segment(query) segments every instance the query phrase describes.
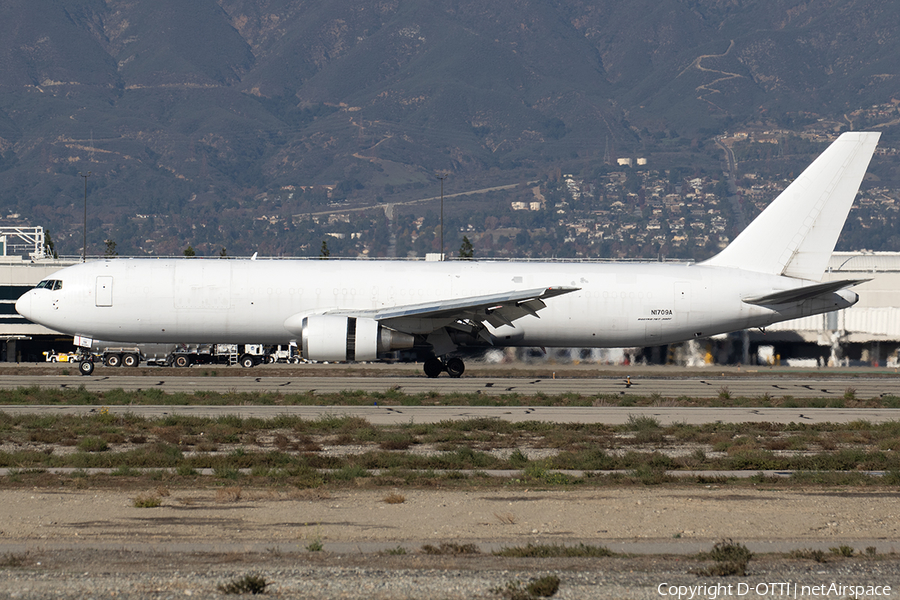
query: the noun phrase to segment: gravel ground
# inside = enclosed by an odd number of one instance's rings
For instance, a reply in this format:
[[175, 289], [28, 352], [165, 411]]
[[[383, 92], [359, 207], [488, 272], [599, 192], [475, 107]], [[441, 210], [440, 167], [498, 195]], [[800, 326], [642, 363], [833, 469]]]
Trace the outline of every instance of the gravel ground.
[[[693, 597], [753, 598], [794, 597], [793, 588], [758, 584], [798, 584], [796, 597], [878, 598], [874, 586], [892, 585], [891, 596], [900, 588], [900, 558], [893, 551], [900, 543], [900, 498], [894, 489], [856, 491], [739, 489], [690, 487], [554, 490], [393, 490], [406, 498], [397, 505], [383, 502], [391, 490], [345, 489], [326, 492], [280, 493], [263, 490], [154, 490], [125, 492], [108, 490], [0, 490], [0, 598], [227, 598], [216, 587], [255, 572], [265, 578], [269, 597], [319, 599], [436, 599], [501, 598], [494, 590], [550, 573], [560, 576], [561, 587], [555, 598], [667, 598], [668, 586], [731, 585], [731, 596], [709, 587]], [[748, 575], [718, 578], [694, 574], [708, 565], [694, 556], [727, 536], [755, 551], [821, 548], [827, 562], [764, 554], [751, 560]], [[520, 559], [491, 556], [490, 549], [541, 543], [572, 545], [579, 542], [632, 552], [627, 556], [590, 559]], [[430, 556], [421, 552], [422, 544], [474, 543], [482, 554]], [[158, 494], [163, 504], [157, 508], [135, 508], [133, 500], [138, 494]], [[847, 544], [858, 551], [854, 558], [838, 558], [827, 549]], [[838, 586], [871, 586], [861, 594]], [[876, 557], [859, 556], [869, 546], [876, 547]], [[801, 586], [838, 585], [813, 592]], [[385, 551], [403, 547], [406, 555], [390, 555]], [[307, 550], [315, 542], [322, 542], [322, 552]]]
[[[845, 559], [822, 564], [807, 560], [777, 560], [767, 557], [751, 561], [748, 576], [706, 577], [687, 572], [704, 564], [671, 556], [657, 557], [582, 559], [504, 559], [484, 556], [456, 558], [414, 556], [394, 557], [332, 554], [306, 555], [167, 553], [81, 550], [28, 555], [29, 565], [0, 572], [0, 593], [3, 597], [27, 599], [60, 598], [123, 598], [133, 600], [192, 597], [209, 598], [231, 598], [217, 587], [251, 573], [260, 575], [269, 583], [265, 595], [277, 598], [336, 599], [468, 599], [501, 597], [495, 590], [548, 574], [556, 574], [562, 583], [555, 599], [643, 599], [671, 597], [659, 591], [678, 597], [677, 586], [708, 586], [698, 597], [709, 598], [717, 588], [716, 597], [771, 598], [797, 597], [866, 598], [887, 597], [876, 595], [874, 586], [891, 586], [890, 598], [900, 586], [900, 562], [893, 560]], [[837, 586], [832, 593], [802, 593], [807, 586]], [[874, 593], [853, 594], [839, 586], [864, 586]]]

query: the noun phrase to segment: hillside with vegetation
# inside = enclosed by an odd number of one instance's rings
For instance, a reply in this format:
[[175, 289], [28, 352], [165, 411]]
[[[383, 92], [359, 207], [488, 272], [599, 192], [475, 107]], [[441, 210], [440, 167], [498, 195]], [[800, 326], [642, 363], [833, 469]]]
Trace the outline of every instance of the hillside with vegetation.
[[[481, 240], [489, 215], [519, 230], [505, 242], [517, 254], [566, 255], [566, 231], [535, 245], [524, 238], [560, 228], [554, 205], [543, 204], [539, 214], [512, 214], [510, 202], [533, 199], [532, 182], [549, 194], [569, 175], [599, 186], [621, 156], [646, 157], [653, 168], [692, 177], [720, 175], [725, 161], [713, 138], [738, 129], [831, 133], [850, 128], [879, 127], [884, 147], [897, 146], [900, 44], [900, 6], [887, 0], [738, 2], [721, 0], [562, 0], [552, 3], [535, 0], [337, 0], [325, 3], [294, 0], [157, 0], [12, 0], [0, 6], [0, 212], [6, 225], [25, 222], [49, 228], [61, 254], [80, 253], [85, 189], [87, 185], [89, 254], [102, 254], [105, 240], [114, 240], [121, 254], [179, 254], [189, 244], [201, 254], [315, 254], [326, 237], [334, 254], [402, 255], [434, 250], [434, 205], [401, 203], [439, 194], [438, 175], [445, 176], [446, 194], [512, 184], [520, 186], [448, 205], [455, 229], [448, 245], [453, 250], [464, 233]], [[755, 159], [754, 170], [776, 171], [809, 161], [818, 144], [796, 146]], [[381, 208], [337, 218], [315, 214], [386, 203], [398, 205], [391, 221]], [[895, 158], [878, 157], [879, 184], [893, 190]], [[662, 246], [637, 246], [640, 255], [658, 255]], [[732, 210], [728, 229], [741, 220]], [[606, 252], [601, 245], [577, 252]], [[587, 204], [587, 213], [604, 208]]]

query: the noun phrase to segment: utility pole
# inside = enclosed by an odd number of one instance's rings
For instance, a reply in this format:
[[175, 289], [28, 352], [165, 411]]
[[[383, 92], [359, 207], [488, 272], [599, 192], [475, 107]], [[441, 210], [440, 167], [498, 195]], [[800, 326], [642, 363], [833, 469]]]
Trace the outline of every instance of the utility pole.
[[83, 243], [82, 262], [86, 262], [86, 230], [87, 208], [87, 178], [91, 176], [91, 170], [86, 173], [88, 174], [80, 173], [78, 174], [84, 178], [84, 211], [83, 234]]
[[441, 182], [441, 193], [440, 216], [440, 228], [441, 250], [441, 261], [445, 260], [444, 259], [444, 235], [443, 212], [443, 183], [446, 176], [437, 176]]

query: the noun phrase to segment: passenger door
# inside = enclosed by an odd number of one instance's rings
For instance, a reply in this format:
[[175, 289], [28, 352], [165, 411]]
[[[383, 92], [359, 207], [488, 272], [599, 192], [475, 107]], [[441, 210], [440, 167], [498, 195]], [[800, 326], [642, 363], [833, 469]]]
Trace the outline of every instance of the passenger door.
[[113, 302], [113, 276], [98, 276], [96, 280], [96, 291], [95, 298], [97, 307], [111, 307]]

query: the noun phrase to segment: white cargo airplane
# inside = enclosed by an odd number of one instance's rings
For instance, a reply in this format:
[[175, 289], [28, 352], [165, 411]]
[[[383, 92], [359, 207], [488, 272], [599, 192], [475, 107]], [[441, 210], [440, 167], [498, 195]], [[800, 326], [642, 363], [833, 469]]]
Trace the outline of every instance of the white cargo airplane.
[[[89, 262], [65, 268], [23, 295], [16, 303], [17, 312], [30, 320], [75, 337], [78, 345], [89, 345], [92, 339], [137, 342], [298, 344], [305, 358], [317, 361], [370, 361], [397, 349], [413, 349], [423, 357], [426, 376], [461, 376], [465, 363], [455, 354], [460, 348], [493, 346], [604, 347], [646, 346], [678, 342], [846, 308], [857, 302], [857, 294], [846, 289], [862, 280], [820, 281], [881, 134], [852, 132], [841, 135], [721, 253], [699, 264], [571, 262], [503, 262], [475, 261], [415, 262], [392, 260], [114, 259]], [[94, 371], [90, 358], [79, 364], [83, 375]]]

